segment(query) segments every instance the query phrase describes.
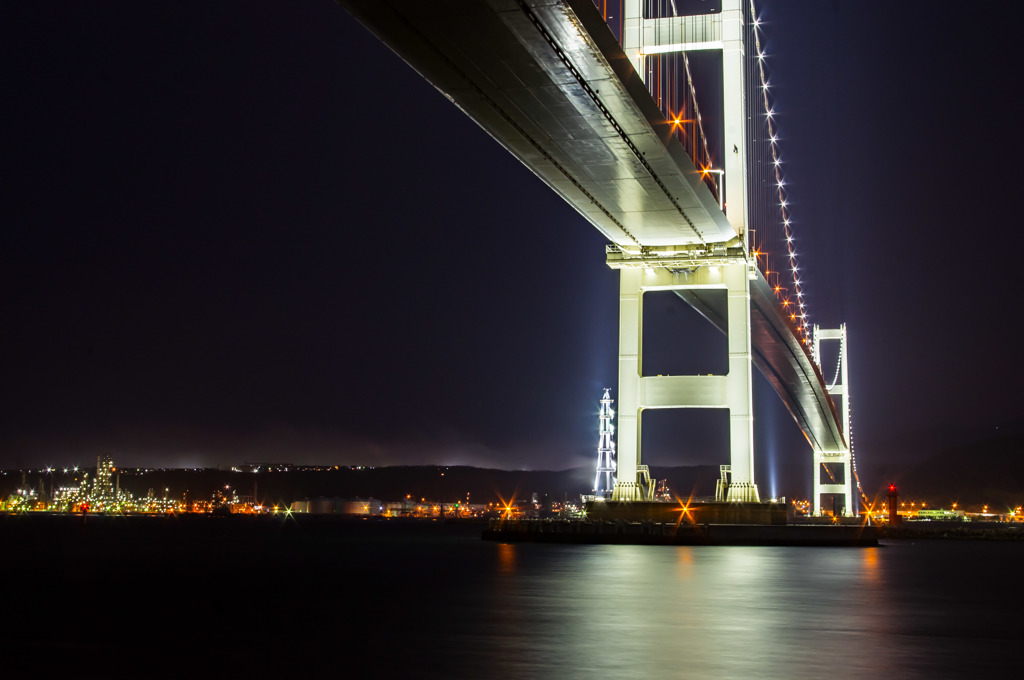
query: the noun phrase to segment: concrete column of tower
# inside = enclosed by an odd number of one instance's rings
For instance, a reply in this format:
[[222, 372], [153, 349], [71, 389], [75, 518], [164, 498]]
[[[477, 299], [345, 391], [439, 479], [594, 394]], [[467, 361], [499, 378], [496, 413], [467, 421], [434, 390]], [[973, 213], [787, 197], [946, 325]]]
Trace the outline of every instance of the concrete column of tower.
[[822, 492], [821, 489], [822, 459], [821, 452], [813, 448], [812, 453], [813, 464], [812, 495], [812, 512], [814, 516], [821, 516], [821, 496]]
[[623, 16], [623, 24], [621, 42], [624, 51], [634, 62], [634, 67], [643, 80], [646, 76], [642, 67], [643, 59], [637, 54], [643, 48], [643, 27], [644, 23], [643, 8], [643, 0], [624, 0], [622, 8]]
[[729, 368], [726, 380], [726, 399], [730, 420], [730, 449], [731, 481], [727, 499], [733, 501], [759, 501], [754, 475], [753, 417], [752, 392], [752, 353], [750, 323], [749, 265], [744, 262], [725, 264], [723, 274], [727, 289], [728, 340]]
[[846, 475], [845, 479], [847, 506], [847, 514], [855, 517], [858, 516], [858, 499], [854, 479], [853, 456], [853, 447], [851, 425], [851, 408], [849, 395], [848, 348], [846, 323], [840, 325], [841, 345], [841, 368], [843, 424], [843, 435], [846, 441]]
[[744, 13], [741, 0], [723, 0], [721, 16], [722, 26], [722, 55], [724, 146], [723, 168], [725, 172], [724, 200], [726, 217], [742, 237], [749, 251], [751, 245], [747, 239], [746, 128], [744, 25]]
[[642, 270], [633, 268], [620, 269], [619, 320], [617, 442], [617, 479], [613, 493], [613, 500], [640, 500], [645, 497], [638, 481], [637, 469], [639, 464], [640, 440], [640, 409], [639, 396], [641, 361], [642, 308], [641, 287]]

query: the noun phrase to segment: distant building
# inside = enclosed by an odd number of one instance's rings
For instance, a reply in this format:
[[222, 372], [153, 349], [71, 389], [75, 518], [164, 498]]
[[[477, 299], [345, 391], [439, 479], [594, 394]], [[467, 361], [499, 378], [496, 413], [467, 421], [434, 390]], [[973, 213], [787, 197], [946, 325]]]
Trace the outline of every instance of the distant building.
[[308, 498], [292, 502], [290, 508], [293, 513], [322, 515], [326, 514], [347, 515], [361, 515], [366, 516], [383, 514], [384, 503], [378, 499], [370, 498], [364, 499], [360, 498], [350, 499], [318, 497], [312, 499]]
[[942, 521], [963, 521], [965, 513], [961, 510], [931, 509], [921, 509], [916, 511], [911, 519]]
[[96, 476], [93, 487], [93, 498], [99, 500], [113, 500], [115, 495], [113, 482], [114, 472], [114, 466], [110, 455], [100, 455], [97, 460], [97, 465]]

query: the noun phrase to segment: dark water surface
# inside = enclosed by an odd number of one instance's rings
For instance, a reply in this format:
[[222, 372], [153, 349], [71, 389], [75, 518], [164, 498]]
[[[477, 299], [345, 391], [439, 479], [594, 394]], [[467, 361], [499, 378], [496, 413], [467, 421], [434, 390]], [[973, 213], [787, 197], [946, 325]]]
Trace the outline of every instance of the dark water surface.
[[253, 521], [242, 518], [98, 519], [0, 517], [5, 622], [0, 651], [0, 678], [35, 669], [46, 677], [321, 677], [583, 678], [614, 677], [757, 678], [966, 678], [1013, 674], [1019, 662], [1022, 542], [950, 541], [891, 542], [879, 548], [821, 548], [513, 545], [480, 541], [480, 526], [427, 523], [312, 521]]

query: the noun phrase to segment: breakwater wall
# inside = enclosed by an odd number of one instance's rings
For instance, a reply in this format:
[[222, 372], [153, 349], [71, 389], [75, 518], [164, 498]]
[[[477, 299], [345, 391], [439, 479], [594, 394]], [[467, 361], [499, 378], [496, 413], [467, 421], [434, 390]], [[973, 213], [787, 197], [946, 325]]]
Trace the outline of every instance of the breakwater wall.
[[875, 527], [859, 526], [785, 525], [683, 524], [653, 522], [548, 520], [493, 520], [481, 536], [485, 540], [511, 542], [586, 544], [683, 545], [871, 546], [877, 545], [878, 535]]

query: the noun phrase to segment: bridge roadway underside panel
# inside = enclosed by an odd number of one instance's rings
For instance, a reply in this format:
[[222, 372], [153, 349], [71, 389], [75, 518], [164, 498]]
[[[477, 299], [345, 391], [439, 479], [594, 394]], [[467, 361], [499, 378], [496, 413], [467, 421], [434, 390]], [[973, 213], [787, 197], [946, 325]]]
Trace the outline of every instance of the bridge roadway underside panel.
[[[774, 388], [813, 448], [819, 451], [838, 452], [845, 448], [839, 418], [821, 375], [784, 319], [780, 316], [778, 303], [769, 285], [759, 272], [757, 279], [751, 281], [751, 337], [754, 363]], [[726, 333], [727, 325], [724, 304], [716, 297], [702, 294], [700, 289], [678, 290], [678, 295], [721, 331]]]
[[708, 188], [591, 0], [337, 0], [343, 7], [534, 172], [613, 242], [626, 248], [725, 242], [737, 236]]

